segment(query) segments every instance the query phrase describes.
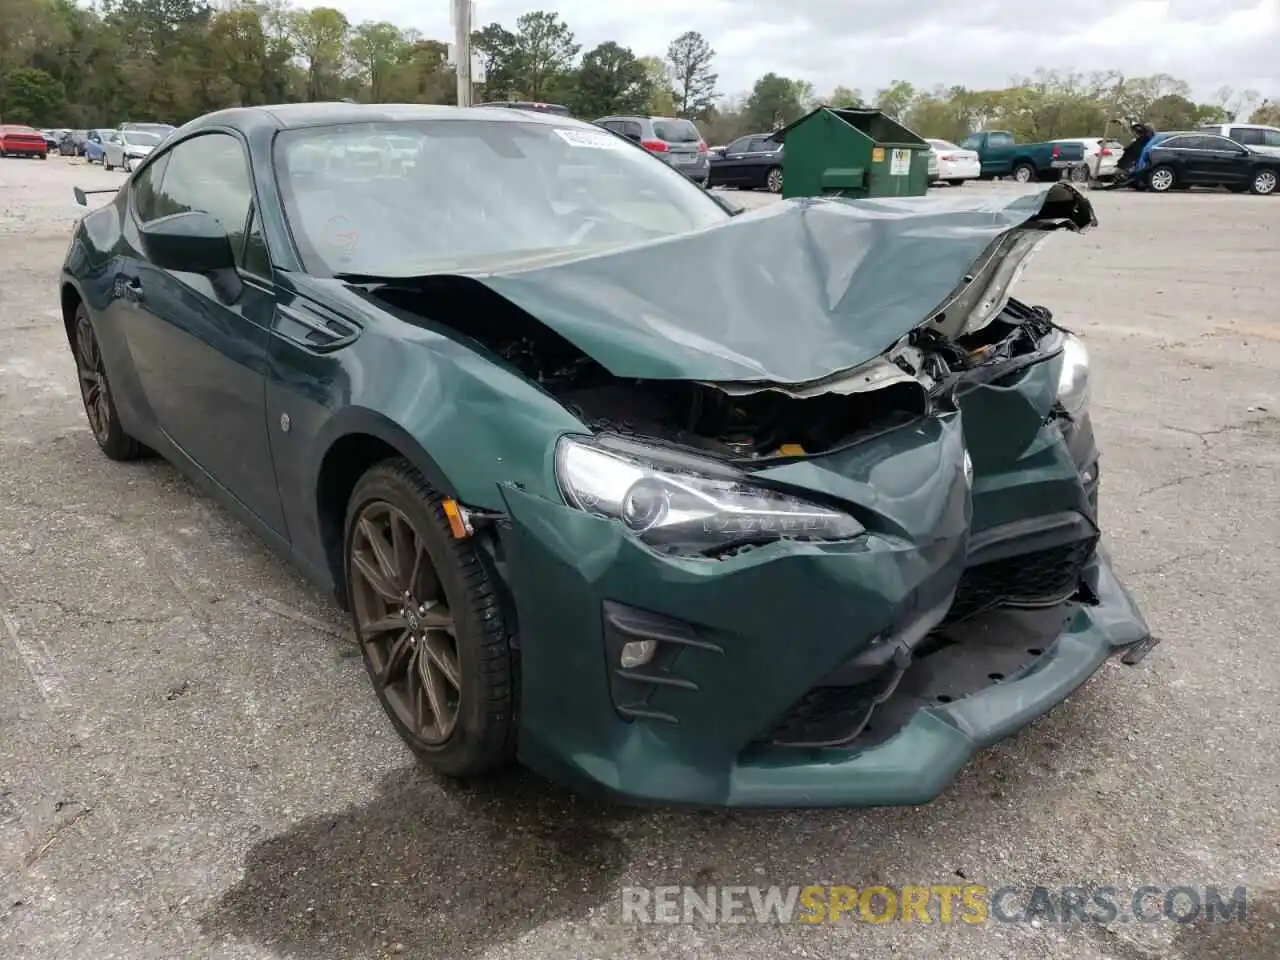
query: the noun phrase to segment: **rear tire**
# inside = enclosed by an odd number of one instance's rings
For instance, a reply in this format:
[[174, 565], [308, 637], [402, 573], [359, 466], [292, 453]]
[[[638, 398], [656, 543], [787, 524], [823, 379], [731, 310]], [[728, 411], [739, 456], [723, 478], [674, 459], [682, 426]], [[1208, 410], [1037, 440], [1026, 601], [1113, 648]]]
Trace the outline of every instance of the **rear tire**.
[[966, 181], [963, 179], [951, 179], [946, 181], [950, 187], [963, 187]]
[[1170, 192], [1177, 184], [1177, 177], [1173, 169], [1165, 164], [1152, 169], [1147, 178], [1147, 185], [1150, 190], [1157, 193]]
[[103, 363], [100, 348], [86, 307], [82, 302], [76, 309], [72, 332], [72, 349], [75, 359], [82, 400], [91, 431], [101, 450], [109, 459], [122, 462], [136, 460], [146, 455], [150, 451], [122, 429]]
[[494, 577], [474, 541], [454, 539], [443, 506], [444, 499], [406, 459], [392, 459], [371, 467], [358, 482], [348, 503], [344, 552], [346, 588], [356, 634], [377, 698], [400, 737], [428, 767], [448, 777], [467, 778], [495, 772], [509, 765], [514, 757], [517, 726], [516, 668], [512, 639]]

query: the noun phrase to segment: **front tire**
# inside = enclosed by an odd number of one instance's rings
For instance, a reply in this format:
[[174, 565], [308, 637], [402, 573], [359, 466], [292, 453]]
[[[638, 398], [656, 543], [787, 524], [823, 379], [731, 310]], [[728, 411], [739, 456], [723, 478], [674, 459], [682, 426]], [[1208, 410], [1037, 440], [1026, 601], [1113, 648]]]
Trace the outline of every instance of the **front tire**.
[[1015, 182], [1022, 183], [1029, 183], [1037, 179], [1038, 175], [1035, 167], [1028, 163], [1020, 163], [1013, 168], [1012, 173]]
[[444, 509], [444, 499], [407, 460], [395, 459], [373, 466], [357, 484], [348, 504], [344, 557], [346, 587], [356, 635], [376, 696], [400, 737], [431, 768], [447, 777], [464, 778], [494, 772], [508, 765], [514, 756], [516, 721], [515, 666], [510, 634], [493, 575], [473, 541], [454, 539]]
[[1177, 178], [1173, 169], [1166, 165], [1161, 165], [1151, 171], [1147, 179], [1147, 185], [1150, 190], [1157, 193], [1170, 192], [1177, 184]]
[[147, 448], [125, 432], [121, 426], [103, 363], [101, 352], [86, 306], [82, 303], [77, 306], [74, 320], [72, 348], [75, 358], [83, 404], [91, 431], [102, 452], [110, 459], [117, 461], [129, 461], [138, 459], [146, 454]]
[[783, 188], [783, 170], [779, 167], [773, 167], [767, 172], [765, 180], [765, 184], [770, 193], [777, 194], [781, 193]]
[[963, 179], [951, 179], [946, 181], [950, 187], [963, 187], [966, 181]]
[[102, 161], [103, 166], [106, 171], [110, 171], [114, 169], [112, 165], [107, 161], [104, 154]]
[[1276, 171], [1272, 170], [1262, 170], [1256, 173], [1250, 185], [1251, 192], [1257, 195], [1270, 195], [1275, 192], [1280, 181]]

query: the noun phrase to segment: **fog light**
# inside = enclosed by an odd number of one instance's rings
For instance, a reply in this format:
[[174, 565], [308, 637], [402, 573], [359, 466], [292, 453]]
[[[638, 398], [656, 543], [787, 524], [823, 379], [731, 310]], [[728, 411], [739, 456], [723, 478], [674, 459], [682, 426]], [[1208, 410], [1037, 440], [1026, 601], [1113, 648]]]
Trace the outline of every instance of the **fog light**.
[[657, 640], [648, 640], [627, 642], [622, 648], [620, 656], [620, 663], [623, 668], [629, 669], [645, 665], [653, 658], [657, 648]]

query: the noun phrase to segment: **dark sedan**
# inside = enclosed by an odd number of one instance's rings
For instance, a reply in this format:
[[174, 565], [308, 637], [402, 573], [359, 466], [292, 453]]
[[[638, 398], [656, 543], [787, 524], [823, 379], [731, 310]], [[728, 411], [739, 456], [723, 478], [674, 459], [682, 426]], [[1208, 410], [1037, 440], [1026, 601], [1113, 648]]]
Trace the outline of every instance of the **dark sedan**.
[[[467, 778], [518, 760], [571, 784], [647, 801], [748, 806], [834, 806], [922, 802], [938, 795], [972, 754], [1049, 711], [1116, 654], [1149, 649], [1148, 628], [1098, 541], [1098, 453], [1090, 423], [1088, 352], [1046, 309], [1010, 298], [1021, 264], [1047, 239], [1095, 226], [1090, 202], [1065, 183], [1031, 196], [976, 195], [968, 201], [787, 201], [742, 216], [653, 155], [598, 127], [549, 114], [412, 105], [296, 104], [219, 111], [178, 129], [73, 234], [59, 284], [63, 318], [91, 431], [105, 456], [122, 461], [160, 452], [348, 609], [374, 691], [399, 736], [435, 771]], [[415, 157], [372, 167], [347, 160], [389, 138], [412, 141]]]
[[774, 140], [770, 134], [756, 134], [738, 138], [723, 148], [711, 150], [708, 186], [731, 186], [743, 189], [766, 189], [773, 193], [780, 193], [782, 189], [784, 148], [782, 143]]
[[1256, 151], [1227, 137], [1198, 131], [1162, 133], [1148, 150], [1145, 171], [1145, 182], [1150, 191], [1159, 192], [1196, 187], [1224, 187], [1235, 192], [1250, 192], [1261, 195], [1274, 194], [1280, 184], [1280, 157]]

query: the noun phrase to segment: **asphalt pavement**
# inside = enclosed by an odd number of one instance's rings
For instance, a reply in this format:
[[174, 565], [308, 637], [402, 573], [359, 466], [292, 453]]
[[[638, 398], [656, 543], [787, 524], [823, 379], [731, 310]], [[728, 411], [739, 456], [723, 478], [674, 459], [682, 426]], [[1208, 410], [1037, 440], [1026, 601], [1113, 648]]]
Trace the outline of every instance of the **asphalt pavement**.
[[[1280, 199], [1218, 194], [1096, 195], [1098, 230], [1051, 240], [1026, 273], [1019, 293], [1082, 335], [1094, 358], [1094, 416], [1102, 447], [1102, 513], [1111, 552], [1163, 643], [1138, 667], [1112, 663], [1053, 713], [977, 758], [942, 797], [926, 807], [854, 811], [744, 813], [638, 810], [596, 804], [521, 774], [491, 784], [453, 786], [419, 770], [378, 709], [340, 611], [164, 462], [116, 465], [99, 454], [85, 422], [59, 313], [56, 276], [79, 209], [70, 188], [120, 184], [123, 175], [57, 159], [0, 161], [0, 958], [413, 958], [557, 960], [852, 958], [1273, 960], [1280, 955], [1280, 645], [1275, 626], [1280, 603]], [[1021, 923], [643, 924], [624, 922], [618, 905], [624, 885], [933, 885], [1248, 888], [1246, 921]]]

